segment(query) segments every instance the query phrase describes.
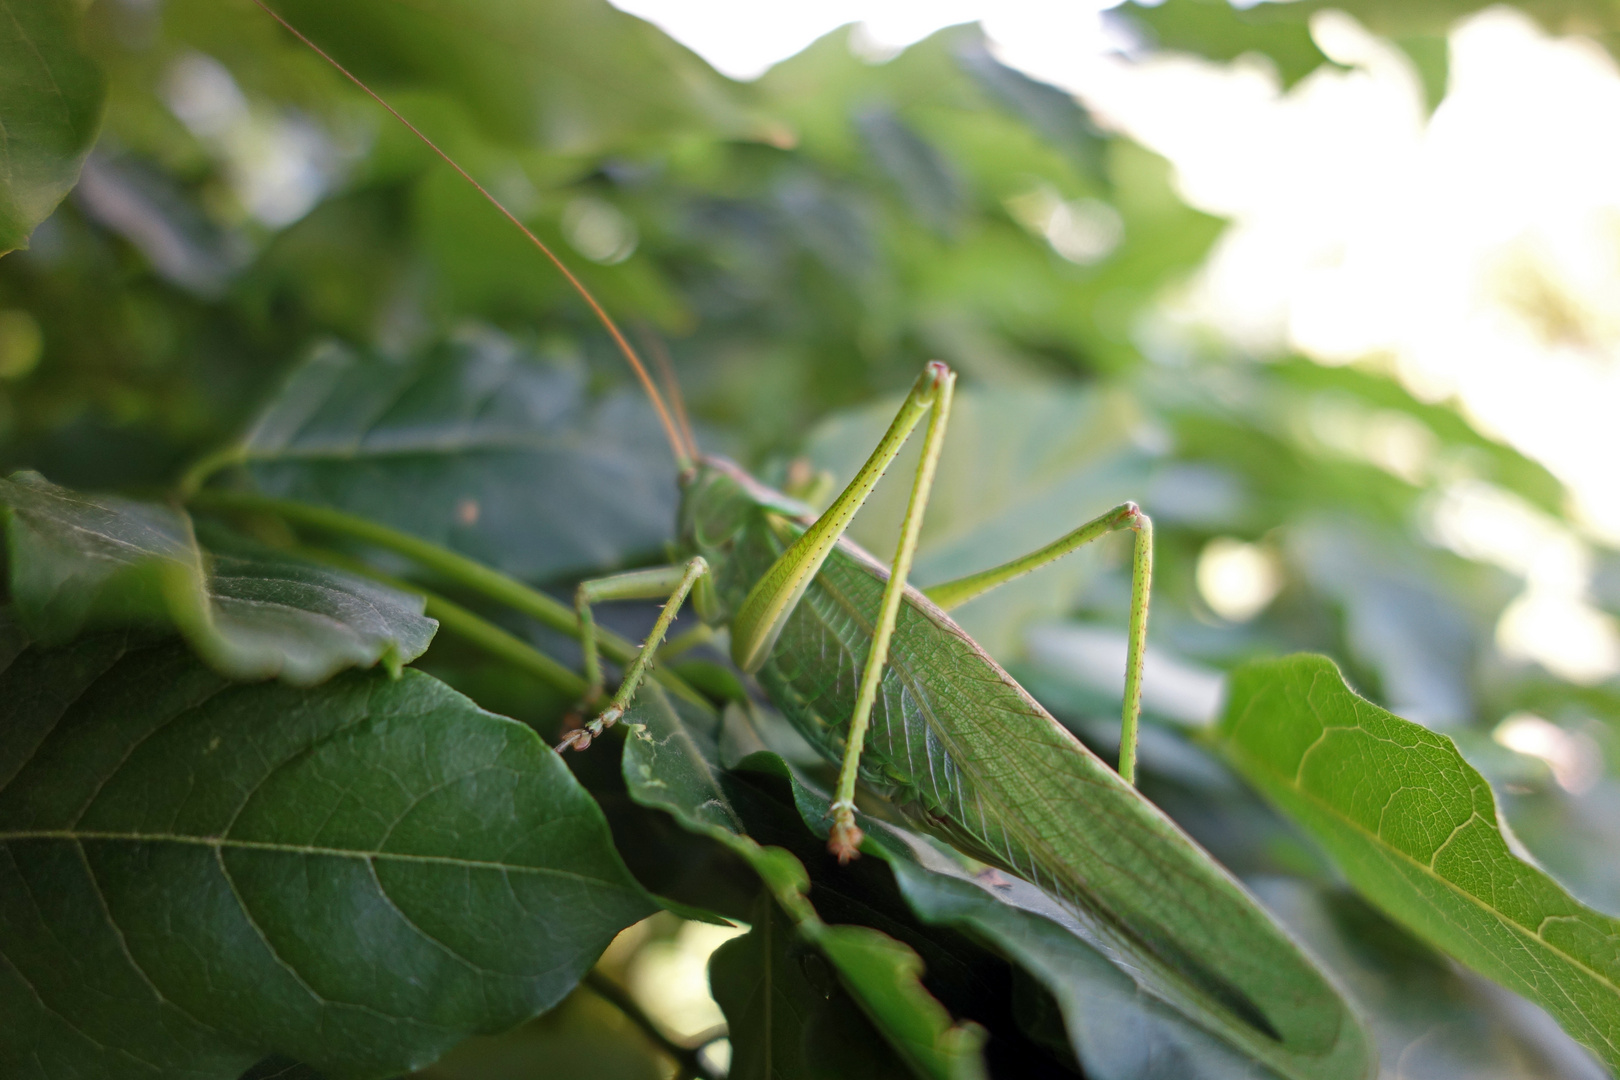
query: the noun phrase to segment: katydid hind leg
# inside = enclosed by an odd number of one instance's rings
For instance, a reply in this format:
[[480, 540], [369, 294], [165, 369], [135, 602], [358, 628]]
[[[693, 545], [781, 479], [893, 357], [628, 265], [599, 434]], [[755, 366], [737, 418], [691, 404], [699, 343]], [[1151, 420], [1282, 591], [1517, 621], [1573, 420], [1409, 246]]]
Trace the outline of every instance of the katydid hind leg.
[[570, 748], [582, 751], [623, 716], [687, 595], [709, 574], [708, 562], [701, 556], [696, 556], [685, 564], [638, 571], [582, 582], [576, 592], [576, 607], [579, 613], [588, 684], [587, 706], [599, 698], [604, 685], [597, 650], [595, 622], [590, 609], [594, 603], [607, 600], [667, 598], [655, 624], [628, 667], [616, 693], [606, 709], [582, 727], [571, 732], [556, 745], [558, 753]]
[[913, 483], [890, 576], [883, 591], [868, 657], [863, 672], [848, 732], [832, 809], [833, 818], [828, 847], [842, 864], [857, 857], [863, 834], [854, 819], [854, 795], [861, 753], [898, 616], [945, 435], [950, 412], [955, 376], [944, 364], [930, 364], [936, 387], [918, 469]]
[[1029, 554], [977, 573], [923, 589], [924, 594], [945, 610], [951, 610], [1006, 583], [1049, 564], [1091, 542], [1117, 531], [1129, 530], [1133, 533], [1132, 598], [1128, 635], [1119, 766], [1118, 772], [1127, 782], [1134, 783], [1136, 750], [1152, 567], [1152, 521], [1134, 502], [1127, 502], [1087, 522], [1061, 538]]

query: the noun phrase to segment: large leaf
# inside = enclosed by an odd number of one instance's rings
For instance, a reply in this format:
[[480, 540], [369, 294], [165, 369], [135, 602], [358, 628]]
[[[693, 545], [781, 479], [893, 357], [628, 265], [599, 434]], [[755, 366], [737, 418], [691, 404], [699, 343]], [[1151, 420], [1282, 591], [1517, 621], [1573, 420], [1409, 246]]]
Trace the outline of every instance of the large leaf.
[[654, 909], [617, 857], [597, 805], [530, 729], [479, 708], [427, 675], [348, 674], [313, 690], [228, 683], [173, 644], [148, 648], [124, 633], [87, 638], [58, 650], [26, 649], [0, 670], [0, 1072], [13, 1076], [233, 1078], [268, 1053], [308, 1063], [329, 1077], [385, 1077], [429, 1063], [469, 1034], [511, 1026], [562, 999], [619, 929]]
[[495, 333], [470, 334], [404, 363], [327, 344], [301, 365], [255, 423], [241, 453], [257, 485], [270, 493], [343, 509], [440, 543], [526, 579], [617, 565], [635, 554], [658, 550], [670, 533], [675, 504], [673, 465], [653, 415], [638, 397], [620, 396], [589, 404], [579, 371], [541, 364]]
[[78, 49], [78, 7], [73, 0], [0, 0], [0, 253], [27, 247], [29, 235], [76, 183], [81, 167], [99, 128], [106, 84], [98, 67]]
[[423, 615], [423, 600], [350, 574], [284, 556], [220, 533], [221, 554], [209, 555], [198, 545], [189, 517], [172, 507], [106, 496], [87, 496], [53, 484], [31, 472], [0, 480], [0, 518], [5, 518], [11, 593], [20, 621], [34, 639], [50, 645], [67, 643], [88, 628], [137, 623], [174, 625], [212, 666], [235, 679], [278, 677], [296, 685], [313, 685], [350, 666], [369, 667], [380, 662], [394, 672], [426, 650], [437, 624]]
[[1395, 716], [1353, 693], [1330, 659], [1302, 655], [1248, 665], [1234, 673], [1220, 736], [1229, 757], [1246, 777], [1325, 846], [1360, 892], [1401, 924], [1462, 962], [1541, 1005], [1612, 1067], [1620, 1065], [1620, 920], [1580, 904], [1546, 873], [1513, 854], [1501, 830], [1492, 789], [1446, 737]]
[[[746, 834], [744, 822], [719, 776], [714, 744], [698, 726], [684, 723], [658, 686], [644, 686], [626, 719], [632, 732], [625, 745], [622, 772], [634, 800], [670, 813], [686, 828], [719, 841], [751, 865], [805, 942], [816, 947], [835, 969], [840, 982], [897, 1053], [917, 1075], [928, 1078], [967, 1080], [985, 1075], [980, 1050], [984, 1032], [975, 1025], [953, 1025], [949, 1014], [921, 985], [922, 964], [912, 949], [867, 926], [827, 926], [804, 896], [809, 880], [802, 864], [783, 848], [764, 848]], [[761, 1070], [777, 1059], [768, 1047], [755, 1061]]]

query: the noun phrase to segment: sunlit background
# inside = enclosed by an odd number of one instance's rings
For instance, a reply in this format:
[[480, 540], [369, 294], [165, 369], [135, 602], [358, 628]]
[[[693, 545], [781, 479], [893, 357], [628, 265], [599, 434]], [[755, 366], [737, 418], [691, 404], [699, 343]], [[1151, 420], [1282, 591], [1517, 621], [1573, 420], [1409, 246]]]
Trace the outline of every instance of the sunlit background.
[[[1306, 463], [1354, 463], [1418, 500], [1409, 535], [1333, 548], [1308, 497], [1260, 525], [1192, 512], [1168, 523], [1144, 702], [1161, 729], [1207, 725], [1220, 709], [1226, 667], [1252, 654], [1322, 647], [1376, 680], [1380, 702], [1455, 735], [1506, 794], [1507, 811], [1545, 860], [1599, 906], [1620, 904], [1620, 865], [1610, 865], [1620, 808], [1611, 726], [1620, 661], [1620, 422], [1620, 80], [1613, 57], [1591, 39], [1553, 35], [1513, 8], [1489, 8], [1452, 25], [1441, 85], [1403, 48], [1336, 11], [1313, 15], [1308, 38], [1332, 62], [1295, 77], [1255, 52], [1221, 62], [1147, 45], [1122, 21], [1091, 2], [618, 0], [735, 80], [752, 81], [829, 35], [861, 65], [882, 65], [942, 28], [978, 21], [1001, 62], [1076, 96], [1099, 125], [1163, 156], [1184, 202], [1227, 223], [1206, 260], [1160, 295], [1141, 298], [1117, 342], [1131, 362], [1092, 364], [1096, 330], [996, 319], [1017, 306], [997, 296], [956, 324], [924, 308], [939, 295], [878, 296], [869, 306], [818, 293], [803, 311], [839, 325], [799, 351], [749, 306], [787, 305], [806, 239], [769, 215], [836, 218], [833, 194], [893, 192], [819, 144], [782, 171], [794, 182], [735, 193], [719, 182], [731, 141], [793, 150], [792, 133], [704, 129], [691, 170], [658, 189], [633, 137], [575, 145], [552, 131], [517, 150], [469, 133], [459, 151], [517, 215], [555, 227], [614, 309], [665, 326], [702, 422], [741, 448], [780, 450], [748, 425], [768, 397], [767, 435], [802, 439], [807, 458], [836, 472], [867, 451], [906, 349], [974, 329], [956, 361], [974, 385], [951, 423], [955, 438], [1047, 423], [1066, 452], [1061, 426], [1095, 418], [1095, 389], [1145, 355], [1152, 376], [1197, 371], [1197, 393], [1220, 387], [1219, 360], [1277, 371], [1291, 358], [1393, 378], [1420, 402], [1455, 406], [1476, 430], [1515, 448], [1563, 481], [1570, 501], [1558, 516], [1482, 476], [1470, 458], [1407, 405], [1314, 388], [1237, 420], [1300, 452]], [[124, 0], [97, 6], [162, 118], [127, 110], [87, 165], [64, 221], [47, 221], [5, 273], [78, 274], [76, 259], [135, 280], [118, 315], [149, 358], [187, 353], [193, 313], [215, 303], [250, 328], [220, 348], [254, 373], [185, 375], [246, 411], [307, 342], [279, 340], [282, 275], [307, 292], [298, 332], [353, 335], [391, 355], [429, 338], [429, 322], [562, 324], [553, 281], [434, 165], [416, 174], [369, 102], [309, 105], [231, 53], [233, 35], [200, 30], [145, 68], [161, 4]], [[1027, 589], [967, 610], [962, 620], [998, 658], [1089, 686], [1116, 711], [1124, 656], [1118, 552], [1087, 553]], [[740, 931], [664, 915], [625, 930], [602, 964], [670, 1035], [696, 1039], [723, 1019], [705, 978], [709, 956]], [[1102, 269], [1130, 244], [1122, 201], [1101, 190], [1077, 198], [1042, 179], [973, 211], [1039, 254], [1038, 273]], [[79, 397], [46, 423], [47, 392], [27, 417], [5, 392], [62, 360], [41, 293], [0, 304], [0, 436], [36, 425], [78, 437]], [[1254, 480], [1217, 453], [1173, 461], [1163, 424], [1130, 414], [1097, 439], [1149, 461], [1127, 479], [1153, 481], [1142, 501], [1222, 503], [1221, 480]], [[222, 438], [202, 392], [187, 398], [157, 378], [117, 385], [97, 401], [112, 427], [169, 424], [176, 444]], [[720, 204], [722, 191], [744, 226], [703, 218], [725, 288], [758, 265], [780, 275], [718, 314], [680, 291], [689, 204]], [[996, 476], [937, 496], [919, 571], [943, 572], [1008, 540], [962, 506], [1017, 484]], [[1424, 594], [1421, 559], [1373, 583], [1365, 568], [1404, 558], [1411, 546], [1454, 554], [1508, 582], [1507, 595], [1468, 596], [1464, 573]], [[1074, 475], [1006, 496], [1028, 532], [1073, 526]], [[994, 387], [997, 358], [1041, 339], [1059, 357], [1035, 391]], [[396, 252], [345, 199], [354, 185], [414, 233]], [[169, 294], [151, 288], [70, 217], [76, 213], [131, 245]], [[406, 108], [452, 132], [470, 127], [426, 79]], [[911, 321], [843, 368], [829, 361], [869, 320]], [[884, 376], [842, 396], [817, 393], [861, 363]], [[103, 454], [86, 486], [123, 484], [117, 454]], [[453, 660], [431, 669], [500, 710]], [[586, 368], [566, 325], [540, 344]], [[877, 550], [894, 529], [879, 509], [862, 539]], [[992, 152], [922, 132], [963, 159]], [[1506, 666], [1520, 683], [1470, 694]], [[454, 513], [471, 528], [481, 504], [464, 499]], [[718, 327], [690, 351], [680, 357], [681, 336]], [[1072, 473], [1092, 467], [1087, 444], [1071, 455]], [[987, 191], [998, 162], [972, 161]], [[105, 375], [92, 337], [84, 370]], [[188, 141], [180, 151], [164, 140], [175, 123]], [[1041, 416], [1019, 392], [1048, 395]]]

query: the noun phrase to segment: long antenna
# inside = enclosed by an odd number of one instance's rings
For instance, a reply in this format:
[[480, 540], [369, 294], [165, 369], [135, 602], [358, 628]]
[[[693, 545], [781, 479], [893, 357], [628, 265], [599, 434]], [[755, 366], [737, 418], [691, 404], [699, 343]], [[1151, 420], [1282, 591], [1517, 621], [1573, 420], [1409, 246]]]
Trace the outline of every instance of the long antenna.
[[689, 452], [695, 457], [698, 451], [695, 438], [669, 352], [662, 340], [643, 322], [638, 322], [637, 327], [643, 348], [652, 358], [663, 387], [668, 394], [677, 424], [681, 431]]
[[256, 5], [363, 91], [410, 131], [465, 180], [516, 227], [543, 253], [587, 304], [610, 335], [633, 370], [658, 414], [679, 469], [684, 471], [693, 464], [692, 457], [661, 393], [633, 348], [612, 318], [562, 260], [498, 199], [423, 132], [364, 82], [262, 0], [252, 0]]

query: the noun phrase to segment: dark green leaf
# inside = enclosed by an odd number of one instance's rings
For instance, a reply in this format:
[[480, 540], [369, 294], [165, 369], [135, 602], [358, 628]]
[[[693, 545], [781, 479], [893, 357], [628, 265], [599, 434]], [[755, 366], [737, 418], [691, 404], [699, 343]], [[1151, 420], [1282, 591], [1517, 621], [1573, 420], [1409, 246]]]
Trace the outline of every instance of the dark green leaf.
[[1220, 736], [1230, 759], [1251, 782], [1323, 844], [1360, 892], [1399, 923], [1462, 962], [1541, 1005], [1612, 1067], [1620, 1063], [1620, 920], [1582, 906], [1544, 872], [1514, 855], [1498, 825], [1496, 803], [1488, 784], [1462, 757], [1450, 739], [1393, 715], [1351, 692], [1330, 659], [1302, 655], [1248, 665], [1234, 673]]
[[579, 372], [542, 364], [495, 333], [472, 334], [404, 363], [327, 344], [301, 365], [255, 423], [241, 451], [255, 481], [268, 493], [331, 506], [394, 526], [529, 579], [621, 564], [633, 555], [657, 550], [668, 537], [675, 512], [673, 466], [652, 412], [639, 398], [626, 395], [588, 404]]
[[601, 813], [554, 753], [524, 726], [486, 712], [426, 675], [349, 674], [307, 691], [276, 684], [233, 685], [197, 663], [178, 645], [147, 647], [124, 634], [86, 638], [59, 650], [27, 649], [0, 673], [0, 912], [0, 1062], [6, 1075], [233, 1078], [268, 1053], [308, 1063], [329, 1078], [384, 1077], [431, 1062], [470, 1033], [502, 1029], [550, 1007], [568, 992], [618, 930], [654, 910], [614, 852]]
[[834, 1080], [893, 1077], [907, 1070], [840, 985], [825, 956], [800, 935], [767, 893], [756, 906], [750, 932], [721, 946], [710, 960], [709, 973], [713, 995], [726, 1014], [732, 1050], [728, 1080]]
[[106, 83], [98, 67], [79, 50], [78, 7], [73, 0], [0, 0], [0, 253], [28, 247], [28, 237], [76, 183], [82, 165], [99, 129]]
[[720, 781], [714, 744], [701, 733], [705, 725], [686, 724], [656, 685], [645, 685], [624, 722], [634, 725], [625, 744], [623, 767], [625, 780], [635, 801], [669, 812], [687, 828], [721, 841], [749, 862], [801, 935], [832, 963], [843, 985], [897, 1053], [922, 1077], [963, 1080], [984, 1075], [980, 1049], [984, 1033], [975, 1025], [953, 1025], [948, 1012], [920, 985], [921, 963], [910, 948], [869, 927], [825, 925], [804, 895], [809, 881], [801, 862], [782, 848], [763, 848], [745, 833], [743, 820]]
[[313, 685], [348, 667], [369, 667], [380, 662], [394, 672], [426, 650], [437, 624], [422, 615], [423, 600], [350, 574], [304, 562], [219, 534], [219, 555], [206, 554], [196, 541], [189, 517], [171, 506], [75, 493], [29, 472], [0, 480], [0, 516], [5, 517], [11, 592], [20, 621], [33, 638], [47, 645], [64, 644], [88, 629], [133, 623], [174, 625], [205, 660], [228, 676], [240, 679], [279, 678], [296, 685]]

